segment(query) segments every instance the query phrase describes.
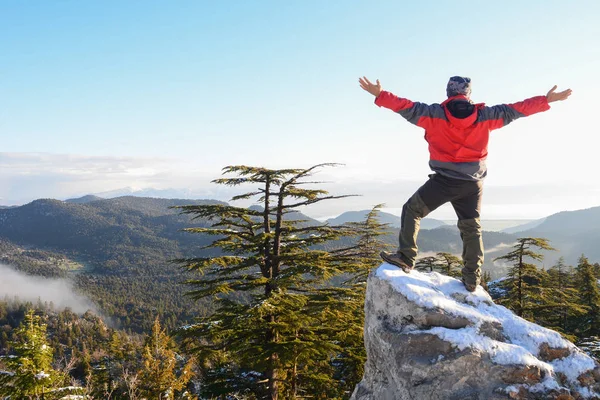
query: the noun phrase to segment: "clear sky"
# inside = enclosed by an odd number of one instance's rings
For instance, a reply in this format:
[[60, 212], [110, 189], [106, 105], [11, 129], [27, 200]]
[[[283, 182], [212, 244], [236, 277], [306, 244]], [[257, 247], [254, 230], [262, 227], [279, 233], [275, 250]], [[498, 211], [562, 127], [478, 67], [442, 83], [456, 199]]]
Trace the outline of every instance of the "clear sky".
[[[333, 182], [329, 187], [335, 194], [359, 193], [364, 196], [313, 210], [314, 217], [385, 203], [394, 212], [428, 178], [427, 148], [422, 131], [391, 112], [372, 105], [373, 98], [357, 86], [360, 75], [381, 79], [384, 88], [404, 97], [428, 103], [444, 101], [447, 78], [455, 74], [473, 78], [473, 100], [490, 104], [516, 101], [544, 93], [555, 84], [575, 91], [568, 101], [554, 105], [549, 112], [522, 119], [492, 134], [484, 201], [483, 218], [537, 218], [556, 211], [600, 205], [600, 180], [597, 176], [599, 133], [597, 96], [600, 91], [600, 1], [505, 1], [499, 2], [299, 0], [281, 1], [92, 1], [36, 1], [0, 0], [0, 204], [17, 204], [41, 197], [60, 198], [114, 190], [125, 187], [187, 190], [190, 195], [208, 197], [231, 196], [210, 184], [224, 165], [243, 164], [271, 167], [307, 167], [320, 162], [342, 162], [346, 166], [324, 171], [318, 177]], [[431, 217], [452, 218], [451, 208], [442, 208]]]

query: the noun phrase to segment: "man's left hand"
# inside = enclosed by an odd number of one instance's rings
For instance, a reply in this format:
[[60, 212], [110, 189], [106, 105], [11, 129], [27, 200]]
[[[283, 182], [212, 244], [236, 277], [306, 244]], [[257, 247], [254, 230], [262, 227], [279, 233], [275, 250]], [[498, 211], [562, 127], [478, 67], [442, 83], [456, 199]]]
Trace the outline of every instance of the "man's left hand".
[[376, 97], [378, 97], [382, 90], [382, 87], [378, 79], [376, 80], [376, 84], [371, 83], [366, 77], [361, 77], [363, 78], [359, 78], [359, 81], [361, 88], [368, 92]]
[[555, 85], [547, 94], [546, 96], [548, 103], [557, 101], [561, 101], [565, 100], [571, 95], [572, 91], [571, 89], [568, 89], [561, 92], [556, 92], [557, 86]]

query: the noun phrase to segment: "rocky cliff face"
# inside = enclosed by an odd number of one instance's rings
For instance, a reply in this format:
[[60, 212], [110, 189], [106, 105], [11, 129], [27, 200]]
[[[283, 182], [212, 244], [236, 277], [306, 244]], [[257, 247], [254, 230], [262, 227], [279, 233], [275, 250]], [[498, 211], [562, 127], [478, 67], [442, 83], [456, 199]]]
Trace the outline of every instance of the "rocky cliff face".
[[600, 399], [600, 365], [555, 332], [523, 320], [504, 307], [495, 305], [489, 296], [480, 286], [475, 293], [468, 293], [458, 280], [436, 273], [422, 273], [415, 271], [408, 274], [389, 264], [383, 264], [369, 276], [365, 307], [365, 343], [368, 357], [363, 379], [355, 389], [351, 400], [468, 400], [513, 399]]

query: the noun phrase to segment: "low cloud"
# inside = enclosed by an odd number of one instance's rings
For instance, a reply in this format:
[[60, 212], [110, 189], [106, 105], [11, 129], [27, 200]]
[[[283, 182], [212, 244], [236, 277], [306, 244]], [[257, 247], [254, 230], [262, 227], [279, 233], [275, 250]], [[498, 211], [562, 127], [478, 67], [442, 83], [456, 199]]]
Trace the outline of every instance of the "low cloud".
[[494, 253], [498, 252], [505, 251], [509, 248], [512, 248], [514, 245], [514, 243], [510, 244], [502, 243], [496, 246], [485, 250], [486, 253]]
[[16, 297], [20, 300], [25, 301], [37, 302], [39, 299], [43, 302], [53, 302], [55, 309], [63, 309], [68, 307], [77, 313], [82, 314], [89, 310], [98, 313], [95, 305], [87, 298], [76, 293], [71, 282], [65, 279], [50, 279], [30, 276], [17, 271], [6, 265], [0, 264], [0, 299], [5, 297], [12, 298]]

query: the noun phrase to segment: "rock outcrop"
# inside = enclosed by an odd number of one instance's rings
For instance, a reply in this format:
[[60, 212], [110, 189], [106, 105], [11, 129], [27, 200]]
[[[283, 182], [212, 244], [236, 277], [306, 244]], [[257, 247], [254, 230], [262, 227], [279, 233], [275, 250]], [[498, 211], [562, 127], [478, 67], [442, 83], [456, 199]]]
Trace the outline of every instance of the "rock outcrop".
[[416, 271], [407, 274], [390, 264], [383, 264], [369, 276], [365, 306], [365, 342], [367, 357], [363, 379], [355, 388], [351, 400], [473, 400], [520, 399], [600, 399], [600, 365], [589, 356], [555, 332], [526, 321], [504, 307], [494, 304], [490, 296], [479, 286], [474, 294], [467, 292], [460, 281], [437, 273], [423, 273]]

